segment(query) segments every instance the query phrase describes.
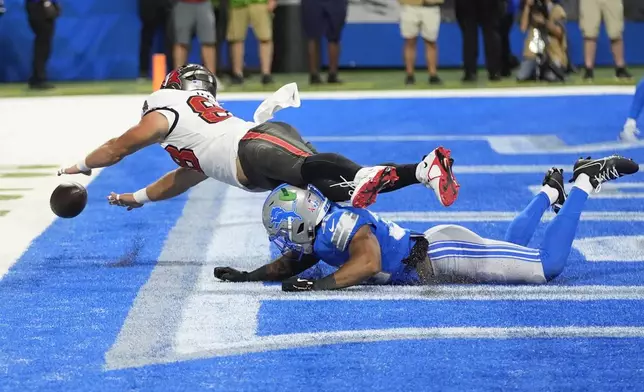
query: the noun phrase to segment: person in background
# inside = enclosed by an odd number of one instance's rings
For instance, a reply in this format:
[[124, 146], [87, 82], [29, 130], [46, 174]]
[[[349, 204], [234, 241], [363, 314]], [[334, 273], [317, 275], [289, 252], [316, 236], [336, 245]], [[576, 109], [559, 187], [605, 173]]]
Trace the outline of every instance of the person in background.
[[[565, 80], [565, 71], [568, 65], [566, 32], [565, 27], [567, 15], [562, 6], [550, 0], [527, 0], [521, 16], [521, 31], [527, 33], [525, 38], [523, 58], [517, 76], [517, 81], [525, 81], [538, 79], [553, 82], [559, 82]], [[536, 33], [541, 35], [544, 48], [536, 53], [534, 52], [535, 39], [539, 40], [539, 36], [535, 37]]]
[[214, 74], [216, 73], [216, 33], [215, 18], [212, 6], [209, 0], [179, 0], [173, 10], [174, 36], [175, 40], [173, 53], [175, 66], [177, 68], [187, 63], [189, 50], [192, 39], [195, 32], [200, 43], [201, 47], [202, 60], [205, 67]]
[[253, 28], [254, 33], [259, 42], [259, 55], [261, 74], [261, 82], [265, 85], [273, 83], [272, 72], [273, 47], [272, 14], [276, 6], [276, 0], [230, 0], [228, 15], [227, 39], [230, 44], [232, 71], [231, 84], [242, 84], [244, 80], [243, 70], [244, 64], [244, 45], [249, 25]]
[[441, 20], [441, 14], [440, 5], [444, 3], [444, 0], [399, 0], [401, 5], [400, 22], [401, 35], [404, 39], [404, 46], [403, 53], [406, 75], [405, 84], [415, 84], [415, 78], [414, 74], [416, 58], [416, 45], [418, 36], [421, 35], [425, 43], [425, 53], [428, 71], [429, 75], [428, 80], [430, 84], [437, 85], [442, 83], [437, 73], [438, 54], [437, 41]]
[[464, 82], [475, 82], [477, 78], [478, 34], [478, 27], [482, 29], [485, 48], [486, 63], [489, 81], [501, 81], [501, 45], [499, 31], [502, 7], [501, 0], [455, 0], [455, 7], [456, 17], [463, 36], [463, 44]]
[[6, 10], [4, 3], [4, 0], [0, 0], [0, 16], [5, 15], [3, 14], [7, 11]]
[[138, 0], [138, 7], [141, 24], [139, 63], [139, 78], [144, 79], [148, 79], [150, 75], [151, 54], [155, 35], [160, 28], [164, 33], [164, 45], [168, 68], [173, 68], [174, 63], [172, 57], [172, 26], [170, 22], [172, 15], [173, 0]]
[[[220, 75], [224, 69], [224, 60], [226, 57], [230, 60], [230, 46], [223, 45], [226, 40], [226, 33], [228, 21], [227, 22], [228, 16], [229, 0], [211, 0], [216, 22], [216, 40], [218, 44], [216, 50], [217, 53], [216, 58], [216, 67]], [[222, 53], [224, 46], [228, 49], [226, 54]]]
[[33, 71], [28, 83], [30, 88], [35, 89], [49, 89], [54, 87], [47, 80], [46, 65], [51, 53], [51, 48], [55, 25], [55, 20], [60, 14], [60, 8], [58, 0], [27, 0], [26, 5], [28, 20], [30, 26], [35, 35], [33, 61]]
[[580, 0], [580, 25], [584, 39], [584, 48], [585, 70], [583, 77], [584, 80], [590, 80], [594, 79], [594, 69], [597, 43], [596, 41], [599, 34], [600, 25], [603, 18], [608, 36], [611, 42], [611, 48], [616, 68], [615, 75], [618, 79], [631, 79], [632, 77], [626, 68], [624, 54], [624, 46], [622, 37], [624, 26], [624, 15], [623, 0]]
[[348, 0], [302, 0], [301, 6], [303, 29], [308, 41], [308, 56], [310, 80], [310, 84], [321, 84], [322, 82], [320, 75], [321, 55], [321, 51], [320, 46], [322, 37], [326, 37], [328, 45], [328, 72], [327, 83], [341, 83], [338, 74], [341, 34], [346, 22], [348, 7]]
[[622, 132], [620, 134], [620, 140], [627, 142], [633, 142], [638, 140], [638, 136], [640, 132], [637, 127], [637, 121], [644, 111], [644, 78], [642, 78], [637, 85], [629, 113], [629, 117], [627, 119]]
[[505, 13], [502, 17], [500, 23], [501, 55], [501, 76], [506, 77], [510, 77], [512, 69], [516, 68], [519, 64], [517, 57], [512, 54], [510, 40], [510, 36], [513, 25], [514, 25], [516, 12], [520, 9], [520, 0], [504, 0], [505, 4], [504, 5]]

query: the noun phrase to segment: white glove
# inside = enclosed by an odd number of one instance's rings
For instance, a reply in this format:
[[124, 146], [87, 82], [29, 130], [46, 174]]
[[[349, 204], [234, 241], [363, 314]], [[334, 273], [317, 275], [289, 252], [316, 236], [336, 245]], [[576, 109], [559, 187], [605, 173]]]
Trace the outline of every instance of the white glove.
[[641, 132], [637, 129], [636, 122], [632, 119], [628, 119], [625, 124], [623, 130], [620, 134], [620, 140], [627, 142], [635, 142], [638, 140], [638, 136]]
[[274, 114], [279, 110], [290, 107], [300, 107], [301, 102], [300, 101], [298, 88], [296, 83], [290, 83], [283, 86], [272, 95], [261, 103], [255, 112], [253, 118], [254, 122], [260, 124], [272, 119]]

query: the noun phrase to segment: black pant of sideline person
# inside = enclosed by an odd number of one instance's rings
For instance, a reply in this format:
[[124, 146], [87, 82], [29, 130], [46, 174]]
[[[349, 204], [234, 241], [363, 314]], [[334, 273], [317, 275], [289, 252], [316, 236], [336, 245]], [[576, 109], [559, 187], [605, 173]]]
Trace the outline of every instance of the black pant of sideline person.
[[163, 41], [164, 51], [166, 55], [166, 64], [168, 70], [173, 69], [174, 65], [172, 57], [172, 52], [173, 38], [171, 20], [173, 0], [138, 0], [138, 6], [141, 23], [139, 70], [139, 77], [146, 78], [149, 76], [154, 38], [159, 30], [163, 31]]
[[490, 81], [495, 81], [500, 80], [501, 62], [501, 44], [499, 30], [500, 23], [503, 10], [501, 0], [456, 0], [455, 5], [456, 17], [462, 33], [463, 41], [463, 51], [464, 73], [463, 81], [476, 81], [478, 49], [478, 28], [482, 28], [485, 50], [486, 65]]
[[57, 4], [51, 1], [33, 0], [27, 0], [26, 5], [28, 20], [30, 26], [35, 35], [34, 46], [32, 74], [29, 80], [29, 84], [30, 88], [39, 89], [48, 89], [53, 87], [47, 80], [46, 65], [50, 56], [55, 24], [55, 20], [59, 14], [59, 9]]

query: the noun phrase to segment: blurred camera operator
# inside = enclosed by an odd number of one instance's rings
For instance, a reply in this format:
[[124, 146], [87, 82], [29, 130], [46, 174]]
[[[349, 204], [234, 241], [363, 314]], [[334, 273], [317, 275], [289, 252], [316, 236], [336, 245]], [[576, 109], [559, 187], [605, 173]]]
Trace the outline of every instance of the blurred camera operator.
[[518, 71], [517, 80], [521, 81], [534, 80], [546, 80], [552, 82], [563, 81], [565, 77], [565, 71], [568, 65], [566, 31], [565, 29], [566, 17], [565, 11], [561, 5], [557, 4], [552, 0], [526, 0], [521, 19], [521, 30], [527, 33], [524, 48], [523, 60]]
[[26, 0], [26, 6], [29, 24], [35, 35], [34, 45], [33, 66], [32, 76], [29, 80], [29, 87], [33, 89], [48, 89], [54, 87], [47, 82], [46, 67], [47, 62], [50, 56], [52, 40], [54, 35], [55, 19], [60, 15], [60, 7], [57, 0]]

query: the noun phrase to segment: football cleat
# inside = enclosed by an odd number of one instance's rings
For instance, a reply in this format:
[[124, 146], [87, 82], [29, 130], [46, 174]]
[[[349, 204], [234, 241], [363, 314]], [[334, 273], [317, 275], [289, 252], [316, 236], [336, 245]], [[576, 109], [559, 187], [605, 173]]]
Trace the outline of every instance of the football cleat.
[[395, 167], [391, 166], [375, 166], [373, 167], [366, 167], [359, 170], [354, 179], [354, 189], [351, 198], [351, 203], [353, 207], [360, 208], [366, 208], [375, 202], [378, 192], [385, 188], [393, 185], [399, 179]]
[[598, 159], [593, 159], [589, 157], [578, 159], [574, 166], [573, 177], [569, 182], [574, 182], [581, 173], [587, 174], [590, 178], [590, 182], [597, 193], [601, 188], [601, 183], [614, 180], [620, 177], [636, 173], [639, 169], [639, 165], [631, 159], [616, 155], [612, 155]]
[[433, 190], [442, 205], [446, 207], [452, 205], [458, 196], [460, 186], [457, 181], [453, 173], [452, 168], [454, 161], [451, 157], [451, 151], [443, 147], [439, 147], [428, 155], [417, 165], [416, 172], [417, 179], [427, 187]]
[[552, 204], [552, 208], [555, 213], [558, 213], [566, 199], [567, 195], [564, 188], [563, 169], [559, 169], [554, 167], [549, 169], [544, 178], [542, 185], [547, 185], [557, 190], [559, 195], [556, 201]]

